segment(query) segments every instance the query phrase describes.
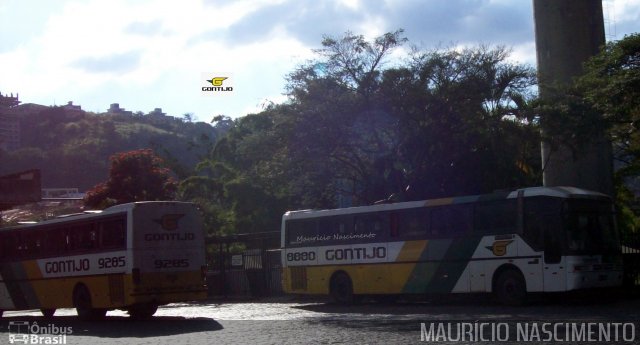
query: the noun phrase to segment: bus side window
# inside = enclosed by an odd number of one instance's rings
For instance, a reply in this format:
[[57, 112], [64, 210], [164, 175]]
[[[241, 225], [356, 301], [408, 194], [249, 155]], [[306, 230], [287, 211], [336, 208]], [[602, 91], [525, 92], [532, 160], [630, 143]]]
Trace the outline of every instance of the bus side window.
[[350, 227], [349, 220], [347, 217], [337, 217], [336, 220], [336, 224], [337, 230], [339, 234], [348, 234], [352, 232], [352, 228]]
[[10, 233], [4, 233], [0, 235], [0, 247], [2, 251], [0, 254], [0, 258], [5, 258], [3, 259], [11, 260], [15, 257], [17, 253], [17, 249], [16, 234], [8, 232]]
[[4, 246], [6, 242], [6, 234], [2, 233], [0, 233], [0, 261], [4, 260], [4, 259], [7, 255], [6, 251]]
[[64, 240], [63, 242], [65, 251], [66, 250], [70, 250], [72, 249], [71, 236], [70, 232], [68, 228], [64, 228], [60, 231], [63, 233]]
[[[545, 264], [553, 264], [561, 262], [562, 246], [562, 239], [561, 241], [562, 232], [560, 231], [558, 226], [547, 226], [544, 231], [544, 260]], [[555, 219], [550, 219], [550, 217], [545, 217], [547, 221], [552, 222], [558, 221]]]
[[468, 232], [472, 229], [473, 221], [473, 208], [467, 204], [461, 204], [459, 205], [452, 205], [433, 207], [430, 214], [431, 218], [431, 235], [434, 237], [456, 237]]
[[386, 222], [383, 216], [379, 214], [369, 214], [367, 215], [359, 215], [355, 217], [354, 221], [355, 233], [365, 233], [363, 234], [372, 233], [380, 233], [385, 228]]
[[370, 216], [356, 216], [354, 220], [354, 232], [357, 233], [366, 233], [368, 230], [368, 219], [366, 219]]
[[5, 257], [10, 260], [14, 259], [18, 252], [18, 248], [17, 237], [15, 233], [6, 233], [3, 239], [3, 248], [5, 253]]
[[288, 244], [298, 244], [311, 243], [315, 242], [315, 238], [317, 234], [316, 223], [314, 220], [310, 220], [302, 219], [297, 220], [287, 220], [285, 224], [286, 234], [287, 238], [286, 239]]
[[39, 255], [43, 253], [42, 248], [42, 241], [43, 231], [31, 231], [23, 235], [23, 245], [24, 255], [30, 257]]
[[347, 216], [333, 216], [327, 217], [320, 218], [318, 230], [320, 234], [327, 236], [343, 235], [351, 233], [354, 229], [351, 224], [351, 218]]
[[22, 256], [21, 247], [21, 241], [19, 233], [12, 233], [9, 238], [9, 248], [10, 257], [8, 258], [13, 259], [18, 258]]
[[105, 221], [98, 223], [98, 231], [100, 235], [101, 239], [101, 247], [106, 248], [120, 248], [125, 246], [125, 240], [126, 236], [125, 225], [124, 220], [119, 219], [115, 220]]
[[376, 214], [371, 221], [371, 232], [376, 234], [377, 237], [384, 236], [387, 232], [390, 226], [389, 221], [387, 214]]
[[55, 228], [53, 229], [48, 229], [45, 233], [43, 240], [43, 251], [48, 254], [56, 254], [64, 251], [66, 247], [66, 233], [64, 228]]
[[515, 233], [517, 230], [517, 206], [516, 199], [504, 199], [506, 200], [491, 201], [478, 203], [475, 208], [474, 221], [474, 231], [482, 235]]
[[373, 214], [356, 215], [354, 218], [354, 233], [366, 235], [362, 240], [379, 240], [385, 237], [390, 225], [388, 216], [384, 213], [371, 213]]
[[417, 208], [415, 209], [407, 209], [399, 211], [399, 236], [402, 238], [428, 238], [428, 213], [426, 208]]
[[[535, 251], [542, 251], [544, 248], [544, 229], [558, 223], [560, 217], [561, 201], [555, 198], [544, 197], [525, 198], [524, 211], [524, 217], [523, 238]], [[561, 229], [557, 228], [553, 231], [561, 231]]]
[[390, 237], [394, 238], [399, 236], [399, 213], [397, 212], [391, 212], [393, 213], [389, 213], [390, 227]]
[[98, 247], [97, 237], [94, 223], [86, 223], [72, 228], [73, 236], [72, 235], [73, 245], [73, 249], [83, 250], [87, 250], [94, 249]]

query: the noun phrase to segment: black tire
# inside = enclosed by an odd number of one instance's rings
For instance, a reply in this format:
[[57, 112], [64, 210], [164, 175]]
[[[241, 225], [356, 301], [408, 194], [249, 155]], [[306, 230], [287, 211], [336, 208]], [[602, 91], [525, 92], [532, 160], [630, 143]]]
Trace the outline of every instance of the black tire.
[[73, 298], [73, 302], [77, 312], [78, 317], [82, 320], [98, 320], [104, 318], [106, 314], [106, 309], [101, 309], [93, 308], [92, 303], [91, 296], [89, 291], [87, 287], [83, 285], [79, 285], [74, 289]]
[[128, 313], [132, 319], [146, 319], [150, 318], [154, 315], [158, 308], [157, 304], [151, 303], [140, 303], [142, 304], [137, 304], [133, 306], [128, 309]]
[[50, 308], [52, 309], [44, 308], [46, 309], [41, 309], [41, 312], [45, 318], [52, 318], [56, 310], [57, 309]]
[[352, 304], [354, 301], [353, 287], [352, 282], [350, 278], [347, 274], [343, 272], [339, 272], [334, 275], [331, 280], [330, 285], [330, 294], [333, 301], [339, 304]]
[[495, 283], [494, 289], [495, 295], [499, 303], [509, 306], [519, 306], [525, 304], [527, 297], [526, 284], [522, 275], [519, 271], [512, 269], [508, 269], [508, 270], [501, 272]]

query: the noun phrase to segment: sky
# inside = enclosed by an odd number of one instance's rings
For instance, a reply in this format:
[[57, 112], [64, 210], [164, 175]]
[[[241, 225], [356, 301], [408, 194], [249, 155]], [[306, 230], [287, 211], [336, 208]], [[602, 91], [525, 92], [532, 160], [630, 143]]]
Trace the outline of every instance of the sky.
[[[21, 102], [48, 105], [63, 105], [70, 101], [87, 111], [105, 112], [113, 102], [126, 110], [148, 112], [160, 107], [168, 115], [180, 117], [190, 112], [196, 120], [208, 122], [217, 114], [235, 118], [260, 111], [267, 104], [285, 102], [286, 75], [313, 57], [313, 49], [319, 48], [324, 35], [339, 37], [348, 31], [370, 38], [402, 28], [410, 44], [426, 49], [455, 46], [500, 45], [512, 48], [512, 61], [536, 66], [532, 0], [162, 0], [0, 0], [0, 94], [19, 94]], [[603, 0], [607, 40], [622, 39], [625, 34], [640, 32], [640, 0]], [[201, 92], [202, 86], [213, 86], [206, 80], [224, 76], [223, 87], [232, 87], [232, 92]], [[399, 59], [411, 46], [407, 45], [393, 56]]]

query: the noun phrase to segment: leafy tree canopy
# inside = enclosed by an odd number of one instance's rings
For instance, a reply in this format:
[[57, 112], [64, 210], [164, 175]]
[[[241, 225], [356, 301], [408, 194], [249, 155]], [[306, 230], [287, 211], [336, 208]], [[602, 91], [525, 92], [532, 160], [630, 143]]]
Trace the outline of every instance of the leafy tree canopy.
[[618, 41], [610, 42], [595, 56], [585, 63], [583, 75], [575, 79], [574, 83], [555, 93], [559, 95], [544, 102], [540, 101], [536, 112], [544, 121], [545, 140], [553, 145], [562, 145], [574, 150], [602, 136], [611, 141], [613, 148], [614, 167], [616, 171], [614, 179], [621, 226], [626, 233], [640, 230], [640, 219], [637, 213], [639, 203], [636, 196], [640, 191], [640, 184], [637, 178], [640, 172], [640, 34], [632, 34]]
[[614, 157], [617, 170], [615, 178], [616, 182], [617, 198], [623, 231], [632, 232], [640, 231], [640, 220], [639, 203], [637, 196], [640, 192], [640, 182], [637, 178], [640, 174], [640, 34], [636, 33], [625, 37], [618, 41], [608, 43], [600, 53], [589, 61], [585, 66], [585, 74], [575, 82], [576, 95], [581, 96], [589, 109], [602, 117], [600, 121], [607, 130], [614, 148]]
[[110, 159], [111, 165], [109, 173], [109, 179], [105, 182], [97, 185], [87, 192], [84, 202], [85, 206], [92, 208], [101, 208], [129, 202], [156, 200], [174, 200], [177, 184], [171, 176], [170, 171], [165, 166], [162, 160], [149, 149], [142, 149], [113, 155]]

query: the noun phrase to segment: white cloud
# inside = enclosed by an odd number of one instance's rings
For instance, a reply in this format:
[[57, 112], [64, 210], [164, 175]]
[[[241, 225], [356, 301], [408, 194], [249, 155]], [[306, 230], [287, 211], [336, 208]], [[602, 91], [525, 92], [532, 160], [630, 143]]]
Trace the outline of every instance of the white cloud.
[[605, 19], [608, 19], [614, 21], [631, 21], [629, 20], [637, 21], [640, 16], [640, 2], [636, 0], [603, 0], [603, 10], [605, 15]]
[[621, 39], [627, 34], [635, 32], [640, 32], [640, 1], [636, 0], [603, 0], [603, 8], [605, 24], [605, 30], [608, 40], [616, 40]]
[[512, 47], [512, 52], [508, 59], [514, 62], [523, 64], [527, 64], [533, 67], [535, 67], [537, 63], [536, 60], [536, 47], [534, 41], [529, 41], [531, 42], [526, 42]]

